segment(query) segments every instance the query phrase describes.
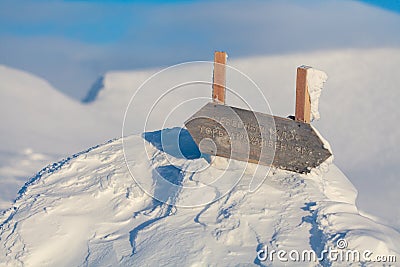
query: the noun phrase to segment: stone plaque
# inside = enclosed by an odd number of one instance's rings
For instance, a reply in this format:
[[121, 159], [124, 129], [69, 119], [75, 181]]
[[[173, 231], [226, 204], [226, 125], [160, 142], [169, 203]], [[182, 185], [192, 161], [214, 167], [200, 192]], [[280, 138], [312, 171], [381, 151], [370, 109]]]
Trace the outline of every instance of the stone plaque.
[[184, 123], [202, 153], [208, 154], [266, 165], [271, 165], [283, 169], [303, 173], [308, 173], [313, 168], [319, 165], [332, 155], [329, 150], [324, 147], [323, 143], [309, 124], [288, 119], [228, 106], [215, 103], [208, 103]]

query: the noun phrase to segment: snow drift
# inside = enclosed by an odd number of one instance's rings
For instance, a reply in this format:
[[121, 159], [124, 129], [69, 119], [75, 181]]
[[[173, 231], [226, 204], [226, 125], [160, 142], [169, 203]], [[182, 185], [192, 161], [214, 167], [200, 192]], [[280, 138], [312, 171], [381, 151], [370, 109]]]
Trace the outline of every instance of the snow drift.
[[[313, 123], [332, 145], [335, 156], [336, 163], [357, 188], [359, 192], [357, 203], [362, 210], [380, 217], [400, 230], [400, 205], [398, 207], [400, 182], [398, 178], [400, 155], [397, 151], [399, 146], [400, 128], [396, 122], [399, 115], [398, 107], [400, 76], [395, 74], [400, 67], [400, 50], [396, 48], [380, 48], [378, 49], [354, 49], [331, 51], [322, 51], [298, 54], [267, 56], [258, 56], [250, 58], [236, 59], [230, 58], [229, 64], [244, 72], [259, 85], [269, 102], [273, 115], [284, 117], [294, 114], [294, 98], [296, 67], [305, 64], [325, 71], [329, 76], [329, 81], [325, 84], [319, 104], [319, 110], [323, 118]], [[134, 89], [138, 87], [157, 70], [148, 71], [117, 71], [109, 72], [104, 75], [103, 86], [96, 98], [89, 106], [120, 121]], [[243, 98], [254, 104], [256, 111], [263, 111], [265, 103], [258, 104], [259, 99], [250, 92], [242, 94]], [[227, 87], [236, 89], [238, 85], [232, 76], [227, 75]], [[184, 110], [184, 119], [198, 110], [200, 106]], [[174, 118], [167, 127], [181, 126], [181, 122]], [[227, 92], [228, 105], [248, 108], [231, 103], [232, 95]], [[182, 77], [189, 77], [193, 73], [184, 73]], [[209, 87], [204, 96], [210, 96]], [[212, 70], [207, 78], [211, 80]], [[158, 127], [151, 130], [162, 129]], [[160, 82], [160, 87], [165, 86]]]
[[0, 137], [2, 141], [0, 148], [0, 210], [4, 210], [10, 207], [11, 201], [16, 198], [16, 193], [29, 177], [51, 162], [57, 161], [71, 154], [102, 142], [116, 136], [120, 132], [113, 129], [120, 129], [121, 119], [117, 122], [99, 114], [94, 110], [90, 110], [80, 103], [63, 95], [43, 79], [23, 71], [0, 65], [0, 108], [1, 124]]
[[[32, 266], [94, 266], [118, 265], [135, 266], [153, 266], [157, 265], [192, 266], [221, 265], [228, 266], [259, 265], [270, 264], [257, 259], [257, 251], [262, 248], [292, 250], [311, 250], [318, 254], [326, 248], [336, 248], [338, 239], [346, 239], [348, 249], [369, 250], [375, 255], [398, 255], [400, 246], [400, 233], [360, 214], [355, 204], [357, 191], [335, 165], [328, 161], [307, 175], [273, 169], [262, 185], [255, 193], [248, 192], [248, 183], [254, 174], [256, 165], [248, 164], [240, 181], [230, 192], [218, 200], [199, 207], [181, 208], [180, 203], [191, 197], [198, 198], [203, 196], [186, 194], [186, 187], [196, 183], [208, 188], [211, 195], [221, 195], [207, 181], [223, 172], [231, 179], [237, 179], [238, 171], [246, 163], [235, 161], [225, 170], [223, 162], [215, 162], [200, 172], [187, 172], [187, 168], [195, 168], [207, 162], [189, 139], [184, 139], [185, 158], [177, 158], [169, 154], [174, 163], [165, 159], [168, 151], [161, 149], [160, 136], [163, 132], [185, 131], [177, 128], [127, 137], [134, 158], [132, 164], [137, 167], [135, 174], [146, 178], [152, 186], [152, 195], [162, 200], [167, 192], [170, 205], [165, 204], [144, 193], [131, 176], [125, 161], [121, 139], [113, 140], [48, 166], [36, 175], [21, 189], [14, 205], [2, 215], [0, 222], [0, 264]], [[170, 192], [155, 182], [160, 175], [171, 183], [182, 186], [180, 190]], [[311, 266], [320, 265], [327, 266], [344, 264], [326, 261], [306, 263]], [[275, 261], [274, 265], [288, 264]]]
[[[259, 86], [269, 101], [273, 115], [284, 117], [293, 114], [294, 105], [295, 67], [306, 63], [329, 73], [329, 82], [325, 84], [320, 102], [320, 111], [323, 119], [314, 123], [334, 148], [336, 163], [357, 188], [359, 192], [357, 202], [361, 210], [379, 216], [398, 229], [400, 220], [399, 195], [400, 182], [398, 178], [399, 168], [398, 138], [400, 131], [397, 122], [400, 76], [395, 73], [400, 67], [400, 50], [396, 48], [382, 48], [378, 49], [358, 49], [331, 51], [322, 51], [309, 53], [271, 56], [258, 56], [253, 58], [231, 59], [228, 63], [249, 75]], [[158, 70], [153, 69], [140, 71], [113, 71], [105, 73], [93, 87], [86, 103], [80, 103], [61, 94], [47, 82], [40, 78], [19, 70], [0, 66], [0, 100], [1, 126], [0, 135], [3, 141], [0, 150], [0, 211], [10, 207], [18, 190], [28, 178], [47, 164], [57, 161], [71, 154], [115, 137], [120, 136], [124, 112], [132, 94], [144, 81]], [[183, 116], [175, 116], [166, 127], [180, 126], [189, 114], [193, 114], [199, 108], [193, 107], [182, 112]], [[256, 97], [248, 93], [242, 97], [252, 102], [258, 103]], [[233, 77], [228, 77], [228, 86], [236, 85]], [[263, 106], [258, 106], [253, 110], [262, 111]], [[205, 96], [210, 96], [210, 87], [205, 92]], [[181, 74], [186, 78], [193, 73]], [[211, 80], [211, 70], [206, 79]], [[159, 126], [153, 130], [165, 128]], [[232, 98], [228, 95], [229, 103]]]

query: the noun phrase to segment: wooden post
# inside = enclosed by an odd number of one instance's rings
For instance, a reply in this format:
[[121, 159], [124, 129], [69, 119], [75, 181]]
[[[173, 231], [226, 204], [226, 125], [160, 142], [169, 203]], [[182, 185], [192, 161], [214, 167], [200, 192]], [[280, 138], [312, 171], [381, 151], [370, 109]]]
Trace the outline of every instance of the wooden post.
[[306, 66], [301, 66], [297, 68], [296, 91], [296, 97], [295, 120], [298, 121], [302, 121], [300, 122], [310, 123], [311, 117], [311, 104], [310, 97], [308, 89], [307, 80], [307, 71], [312, 67]]
[[212, 95], [213, 101], [221, 104], [225, 104], [225, 92], [226, 74], [226, 70], [225, 66], [227, 57], [226, 52], [222, 52], [216, 51], [214, 55], [214, 62], [213, 83], [213, 91]]

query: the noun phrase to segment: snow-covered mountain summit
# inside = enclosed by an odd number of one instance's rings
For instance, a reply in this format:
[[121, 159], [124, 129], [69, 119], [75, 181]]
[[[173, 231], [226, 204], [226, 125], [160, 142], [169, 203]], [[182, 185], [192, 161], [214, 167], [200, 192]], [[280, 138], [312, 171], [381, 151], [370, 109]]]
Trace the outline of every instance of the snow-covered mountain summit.
[[[256, 173], [255, 169], [257, 165], [234, 161], [227, 168], [224, 160], [218, 159], [202, 171], [192, 172], [187, 170], [199, 168], [208, 162], [197, 150], [192, 140], [187, 138], [179, 142], [186, 151], [182, 151], [185, 158], [179, 157], [161, 148], [176, 143], [168, 138], [161, 139], [159, 135], [178, 136], [170, 133], [183, 130], [175, 128], [127, 137], [130, 152], [134, 157], [128, 165], [136, 167], [133, 173], [150, 184], [152, 198], [135, 182], [127, 168], [121, 139], [113, 140], [48, 166], [31, 179], [20, 191], [14, 206], [3, 215], [0, 221], [0, 249], [6, 253], [0, 253], [0, 263], [16, 266], [20, 265], [33, 266], [84, 266], [91, 265], [162, 266], [166, 265], [183, 266], [222, 265], [226, 266], [269, 265], [271, 261], [260, 261], [256, 254], [262, 249], [312, 251], [319, 256], [324, 249], [338, 249], [338, 240], [345, 240], [347, 245], [344, 249], [373, 251], [371, 258], [380, 255], [398, 255], [400, 246], [400, 233], [360, 214], [355, 204], [357, 191], [335, 165], [328, 161], [307, 175], [303, 175], [280, 170], [272, 170], [257, 191], [253, 193], [248, 191], [248, 183]], [[227, 194], [222, 194], [210, 181], [224, 173], [224, 179], [237, 180], [240, 168], [244, 170], [240, 182]], [[198, 207], [184, 208], [181, 204], [193, 198], [206, 198], [210, 195], [219, 200]], [[209, 189], [207, 195], [190, 194], [190, 187], [200, 185]], [[313, 266], [320, 264], [327, 266], [343, 265], [343, 262], [318, 261], [299, 264]], [[170, 190], [170, 186], [158, 182], [160, 177], [172, 184], [180, 186], [178, 190]], [[279, 261], [275, 258], [272, 264], [280, 266], [288, 263]], [[169, 200], [169, 205], [155, 199]]]
[[[399, 167], [398, 138], [400, 130], [397, 123], [400, 76], [395, 74], [400, 67], [400, 50], [396, 48], [382, 48], [315, 52], [304, 54], [265, 56], [230, 60], [229, 64], [248, 74], [259, 86], [268, 99], [273, 114], [284, 117], [293, 113], [295, 80], [295, 67], [305, 63], [326, 71], [330, 78], [326, 85], [321, 98], [320, 109], [322, 119], [314, 124], [332, 144], [336, 163], [360, 192], [356, 201], [361, 210], [384, 218], [391, 225], [399, 229], [400, 216], [399, 197], [400, 180], [398, 179]], [[1, 124], [0, 135], [2, 139], [0, 150], [0, 211], [10, 207], [18, 192], [28, 178], [46, 165], [91, 146], [121, 135], [123, 116], [130, 98], [135, 90], [158, 70], [132, 71], [113, 71], [105, 73], [102, 78], [101, 89], [91, 103], [84, 103], [68, 98], [42, 79], [26, 72], [3, 66], [0, 69], [0, 102]], [[168, 127], [181, 126], [181, 118], [186, 119], [198, 109], [190, 105], [177, 116], [172, 116]], [[138, 125], [138, 118], [147, 114], [138, 114], [137, 118], [132, 117], [130, 125]], [[249, 94], [245, 99], [252, 101], [256, 98]], [[170, 110], [173, 105], [167, 102], [166, 110]], [[210, 96], [210, 89], [206, 88], [205, 96]], [[136, 129], [136, 133], [142, 133], [141, 125]], [[211, 70], [206, 78], [211, 81]], [[188, 78], [193, 72], [183, 75]], [[153, 97], [158, 97], [157, 92], [153, 92]], [[166, 127], [158, 127], [150, 130], [162, 129]], [[232, 77], [228, 77], [228, 82], [232, 81]], [[165, 85], [159, 82], [159, 88]], [[229, 105], [232, 98], [228, 98]]]
[[[268, 100], [273, 115], [285, 117], [294, 113], [295, 68], [305, 63], [325, 71], [330, 77], [325, 86], [320, 102], [320, 111], [322, 119], [314, 124], [332, 145], [336, 163], [358, 189], [360, 193], [357, 200], [361, 209], [383, 218], [400, 230], [400, 207], [396, 204], [399, 200], [400, 179], [398, 179], [400, 154], [397, 152], [400, 128], [396, 122], [399, 112], [398, 107], [400, 76], [395, 74], [400, 67], [400, 50], [396, 48], [382, 48], [378, 49], [360, 49], [333, 51], [322, 51], [303, 54], [296, 54], [269, 56], [259, 56], [251, 58], [232, 59], [227, 63], [248, 75], [260, 88]], [[145, 71], [112, 71], [103, 75], [103, 84], [95, 100], [88, 104], [89, 108], [106, 117], [110, 117], [120, 125], [127, 105], [135, 90], [152, 75], [158, 71], [153, 69]], [[200, 108], [187, 105], [178, 115], [183, 114], [185, 119]], [[228, 72], [227, 79], [228, 87], [237, 88], [246, 88], [245, 85], [237, 84]], [[182, 126], [179, 115], [171, 119], [166, 127]], [[242, 96], [253, 104], [258, 101], [258, 97], [250, 93]], [[147, 92], [147, 96], [157, 99], [159, 91]], [[180, 75], [185, 78], [196, 77], [188, 71]], [[162, 111], [169, 110], [176, 104], [168, 104]], [[231, 103], [232, 97], [227, 95], [227, 104], [235, 106]], [[159, 82], [158, 88], [166, 87], [164, 82]], [[138, 119], [132, 118], [131, 124], [135, 125]], [[206, 78], [211, 81], [212, 70]], [[257, 106], [254, 110], [261, 111], [263, 107]], [[210, 96], [209, 88], [203, 96]], [[157, 127], [149, 130], [161, 129], [165, 127]], [[177, 79], [176, 75], [171, 79]], [[159, 116], [162, 120], [165, 116]]]

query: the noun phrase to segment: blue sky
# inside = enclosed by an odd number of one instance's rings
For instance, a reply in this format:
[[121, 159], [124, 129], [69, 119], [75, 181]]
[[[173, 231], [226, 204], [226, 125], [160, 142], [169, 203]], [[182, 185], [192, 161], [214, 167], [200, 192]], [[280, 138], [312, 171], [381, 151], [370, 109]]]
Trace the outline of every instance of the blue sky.
[[385, 1], [295, 0], [265, 1], [251, 0], [247, 1], [68, 1], [0, 1], [0, 64], [23, 69], [45, 78], [64, 93], [76, 98], [82, 98], [98, 76], [109, 70], [136, 69], [164, 66], [191, 60], [210, 60], [214, 50], [227, 50], [231, 58], [261, 55], [291, 53], [319, 50], [373, 47], [400, 47], [400, 36], [397, 29], [400, 24], [400, 8], [399, 1]]
[[388, 11], [396, 12], [400, 13], [400, 0], [361, 0], [362, 2], [379, 7], [385, 9], [390, 10]]

